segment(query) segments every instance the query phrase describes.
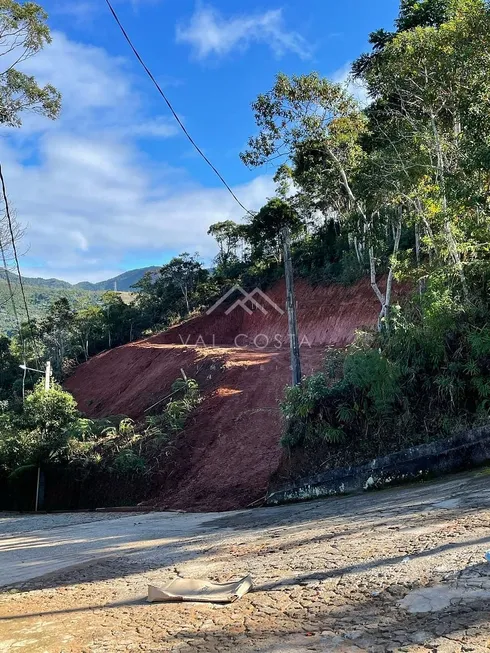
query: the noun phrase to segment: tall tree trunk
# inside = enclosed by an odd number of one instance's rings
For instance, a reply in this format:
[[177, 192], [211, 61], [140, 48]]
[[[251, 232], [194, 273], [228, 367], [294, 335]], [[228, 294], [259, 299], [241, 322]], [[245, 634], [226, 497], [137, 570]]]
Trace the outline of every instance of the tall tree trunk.
[[[420, 230], [420, 226], [417, 221], [414, 226], [415, 236], [415, 252], [417, 268], [420, 268], [421, 260]], [[419, 292], [420, 298], [425, 290], [425, 278], [420, 279], [418, 284], [419, 288]], [[430, 251], [429, 254], [430, 257]]]
[[393, 281], [393, 267], [396, 261], [399, 248], [402, 226], [402, 209], [400, 206], [400, 217], [394, 232], [394, 242], [393, 251], [391, 259], [391, 263], [388, 275], [385, 297], [385, 302], [382, 311], [385, 322], [385, 326], [388, 332], [390, 328], [389, 322], [390, 316], [391, 301]]
[[415, 250], [416, 260], [417, 266], [420, 266], [420, 234], [419, 227], [418, 223], [415, 223], [414, 227], [415, 245]]
[[393, 267], [399, 250], [399, 246], [401, 235], [402, 223], [401, 216], [394, 231], [394, 242], [390, 268], [388, 274], [386, 288], [386, 292], [382, 293], [377, 283], [376, 274], [376, 264], [373, 247], [369, 248], [370, 271], [370, 282], [374, 292], [381, 305], [381, 309], [378, 318], [378, 332], [382, 331], [384, 323], [385, 330], [389, 331], [389, 321], [391, 304], [393, 281], [394, 272]]
[[299, 385], [302, 377], [301, 372], [300, 349], [298, 333], [296, 310], [296, 304], [294, 290], [293, 268], [292, 263], [290, 245], [290, 230], [286, 226], [282, 231], [282, 238], [284, 250], [284, 260], [286, 287], [286, 302], [288, 317], [291, 359], [292, 383], [293, 387]]
[[354, 248], [356, 255], [357, 260], [360, 266], [361, 264], [362, 266], [362, 259], [360, 254], [357, 236], [354, 236], [353, 239]]
[[382, 325], [383, 309], [385, 302], [385, 297], [379, 288], [376, 277], [376, 262], [374, 254], [374, 248], [371, 246], [369, 249], [370, 277], [370, 284], [373, 290], [381, 305], [381, 310], [380, 314], [378, 318], [378, 324], [377, 326], [379, 333], [382, 329]]
[[434, 113], [431, 111], [431, 124], [436, 147], [438, 175], [440, 181], [442, 201], [442, 206], [444, 217], [444, 232], [448, 248], [449, 254], [455, 266], [461, 281], [464, 297], [468, 300], [468, 293], [465, 275], [458, 249], [458, 245], [453, 233], [450, 221], [448, 217], [448, 208], [446, 186], [445, 166], [444, 155]]

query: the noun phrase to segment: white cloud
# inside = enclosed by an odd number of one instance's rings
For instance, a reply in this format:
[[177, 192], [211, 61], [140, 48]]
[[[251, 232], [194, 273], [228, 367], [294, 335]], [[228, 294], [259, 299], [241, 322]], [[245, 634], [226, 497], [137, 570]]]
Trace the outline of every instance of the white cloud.
[[359, 102], [364, 108], [369, 102], [368, 92], [366, 86], [357, 80], [354, 79], [351, 72], [352, 64], [349, 62], [337, 70], [331, 75], [332, 81], [344, 85], [347, 89]]
[[209, 6], [198, 5], [189, 22], [185, 25], [181, 24], [177, 27], [176, 38], [178, 42], [187, 43], [192, 46], [194, 55], [199, 59], [204, 59], [212, 54], [223, 56], [235, 49], [245, 50], [253, 43], [263, 43], [269, 46], [277, 57], [281, 57], [289, 51], [304, 59], [309, 58], [311, 54], [311, 48], [304, 38], [296, 32], [287, 30], [284, 21], [281, 9], [267, 11], [262, 14], [234, 16], [228, 18], [224, 17], [215, 9]]
[[[24, 274], [60, 278], [72, 281], [105, 279], [121, 272], [129, 261], [143, 260], [155, 264], [163, 263], [168, 252], [198, 251], [209, 260], [215, 253], [215, 243], [206, 233], [210, 224], [217, 221], [242, 218], [243, 211], [223, 187], [206, 188], [192, 182], [184, 171], [149, 158], [140, 147], [139, 140], [147, 136], [164, 138], [173, 137], [176, 129], [166, 116], [150, 117], [143, 111], [143, 99], [123, 60], [109, 56], [105, 50], [70, 41], [63, 34], [55, 33], [52, 46], [24, 64], [25, 71], [37, 76], [42, 83], [53, 82], [63, 94], [63, 113], [55, 123], [36, 115], [27, 115], [20, 130], [2, 130], [0, 153], [10, 200], [20, 222], [27, 226], [27, 233], [20, 249], [28, 253], [21, 262]], [[234, 190], [247, 207], [257, 210], [275, 189], [271, 177], [262, 176]]]
[[133, 126], [131, 130], [133, 135], [145, 137], [160, 137], [167, 138], [179, 134], [179, 128], [175, 121], [162, 117], [151, 119]]
[[[77, 25], [83, 26], [94, 22], [97, 17], [103, 12], [108, 12], [109, 10], [105, 2], [101, 2], [96, 0], [59, 0], [53, 4], [50, 10], [55, 14], [71, 17]], [[129, 4], [136, 14], [142, 6], [153, 5], [157, 5], [163, 0], [112, 0], [112, 4], [118, 9], [118, 5]]]
[[56, 3], [53, 8], [53, 12], [56, 14], [67, 16], [74, 20], [75, 23], [81, 25], [92, 22], [95, 16], [98, 12], [98, 5], [93, 2], [85, 0], [77, 0], [77, 2], [68, 2], [64, 1]]

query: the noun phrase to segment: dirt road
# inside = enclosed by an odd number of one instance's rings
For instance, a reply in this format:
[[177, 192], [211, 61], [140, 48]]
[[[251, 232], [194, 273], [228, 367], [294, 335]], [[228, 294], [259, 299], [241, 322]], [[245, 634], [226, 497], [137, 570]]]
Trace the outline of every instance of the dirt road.
[[[490, 478], [485, 471], [438, 482], [360, 496], [267, 509], [210, 515], [161, 514], [141, 515], [110, 515], [98, 522], [89, 515], [5, 518], [0, 546], [3, 577], [13, 547], [31, 569], [24, 578], [37, 573], [34, 560], [57, 561], [64, 549], [65, 563], [76, 550], [102, 557], [98, 562], [84, 560], [83, 568], [56, 572], [47, 578], [18, 583], [0, 598], [0, 651], [94, 652], [135, 651], [250, 651], [268, 653], [303, 651], [436, 651], [440, 653], [490, 650], [490, 565], [484, 561], [484, 551], [490, 548]], [[251, 572], [256, 590], [231, 606], [219, 607], [203, 604], [147, 604], [144, 600], [147, 583], [159, 584], [178, 574], [189, 577], [207, 577], [222, 581]]]

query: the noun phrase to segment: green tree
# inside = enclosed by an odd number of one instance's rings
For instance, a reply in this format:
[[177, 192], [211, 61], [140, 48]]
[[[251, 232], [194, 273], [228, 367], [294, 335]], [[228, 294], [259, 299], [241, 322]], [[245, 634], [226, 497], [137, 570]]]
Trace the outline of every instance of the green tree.
[[9, 475], [9, 479], [15, 483], [22, 482], [22, 476], [26, 469], [33, 466], [37, 467], [61, 461], [64, 457], [68, 441], [67, 430], [76, 420], [76, 404], [70, 395], [54, 385], [49, 392], [45, 392], [42, 380], [27, 397], [21, 413], [0, 411], [0, 470]]
[[58, 375], [62, 375], [64, 362], [67, 357], [76, 355], [73, 345], [72, 329], [75, 318], [75, 312], [72, 308], [69, 301], [66, 297], [61, 297], [53, 302], [49, 307], [46, 315], [39, 323], [38, 328], [40, 336], [45, 347], [45, 358], [51, 360], [54, 372]]
[[179, 256], [174, 258], [167, 264], [163, 266], [160, 271], [160, 279], [165, 284], [178, 288], [184, 300], [187, 314], [191, 311], [191, 297], [196, 290], [199, 283], [205, 281], [208, 275], [207, 271], [203, 267], [199, 260], [199, 254], [191, 255], [185, 252]]
[[327, 222], [332, 219], [332, 212], [341, 221], [349, 220], [355, 250], [359, 260], [364, 252], [368, 252], [371, 285], [381, 305], [380, 326], [385, 322], [390, 306], [393, 269], [397, 256], [401, 233], [400, 214], [397, 214], [393, 225], [394, 235], [392, 242], [391, 268], [385, 293], [379, 288], [376, 263], [376, 250], [379, 246], [378, 235], [381, 231], [378, 225], [387, 198], [376, 192], [365, 193], [365, 185], [358, 183], [364, 172], [367, 155], [362, 143], [368, 133], [368, 122], [358, 103], [343, 85], [331, 82], [315, 73], [307, 75], [288, 77], [282, 74], [278, 75], [272, 90], [260, 97], [252, 104], [260, 134], [249, 139], [249, 148], [240, 156], [246, 164], [253, 167], [262, 165], [272, 160], [283, 160], [276, 179], [283, 179], [288, 174], [302, 190], [302, 203], [311, 207], [311, 211], [322, 211]]
[[22, 361], [14, 352], [10, 339], [6, 336], [0, 335], [0, 400], [8, 400], [12, 395], [12, 390], [15, 383], [20, 379], [20, 373], [19, 366]]
[[399, 16], [396, 22], [397, 31], [399, 32], [413, 29], [417, 27], [440, 27], [444, 22], [448, 21], [459, 4], [461, 7], [461, 2], [453, 0], [401, 0]]
[[289, 228], [292, 238], [296, 237], [303, 232], [305, 227], [297, 211], [285, 201], [279, 198], [273, 198], [268, 201], [249, 221], [245, 228], [245, 234], [252, 247], [252, 258], [263, 260], [271, 256], [280, 264], [282, 258], [282, 241], [281, 232], [285, 227]]
[[226, 270], [232, 264], [237, 262], [238, 258], [237, 250], [242, 236], [242, 226], [230, 220], [212, 224], [209, 228], [207, 233], [215, 238], [219, 247], [219, 253], [216, 258], [216, 264], [219, 269]]
[[[389, 32], [384, 29], [377, 30], [370, 34], [369, 41], [372, 47], [372, 52], [361, 55], [353, 64], [353, 70], [354, 76], [360, 77], [368, 72], [374, 73], [376, 66], [385, 48], [393, 39], [397, 33], [414, 29], [418, 27], [439, 27], [445, 22], [451, 19], [458, 10], [473, 2], [473, 0], [401, 0], [399, 14], [395, 22], [396, 32]], [[477, 0], [481, 6], [484, 0]]]
[[32, 430], [36, 430], [48, 438], [51, 433], [58, 433], [67, 428], [77, 416], [76, 403], [75, 399], [69, 393], [62, 390], [60, 385], [53, 383], [47, 392], [44, 388], [44, 381], [40, 380], [36, 385], [32, 393], [27, 396], [25, 402], [23, 420], [26, 427]]
[[240, 155], [245, 164], [251, 167], [257, 167], [272, 161], [280, 164], [276, 178], [282, 182], [288, 178], [303, 190], [302, 205], [311, 207], [311, 212], [321, 210], [326, 216], [331, 209], [340, 215], [355, 210], [361, 215], [366, 212], [362, 202], [354, 193], [353, 184], [354, 176], [364, 156], [360, 140], [367, 129], [367, 121], [356, 101], [343, 86], [312, 73], [307, 75], [289, 77], [279, 74], [273, 87], [268, 93], [259, 95], [252, 106], [259, 131], [259, 135], [249, 138], [248, 149]]
[[[126, 304], [119, 293], [112, 291], [108, 291], [103, 294], [100, 307], [102, 315], [107, 339], [107, 344], [109, 348], [123, 344], [131, 340], [134, 325], [136, 317], [134, 306]], [[92, 318], [94, 319], [93, 328], [97, 329], [100, 316], [100, 312], [92, 312]]]
[[25, 74], [18, 69], [19, 63], [36, 54], [47, 44], [51, 42], [50, 32], [46, 22], [47, 14], [40, 6], [32, 2], [19, 3], [14, 0], [0, 0], [0, 58], [3, 57], [4, 69], [0, 74], [0, 122], [10, 126], [19, 127], [22, 123], [21, 116], [24, 111], [34, 111], [54, 120], [59, 115], [61, 104], [61, 94], [51, 85], [39, 86], [34, 77]]
[[72, 332], [77, 340], [85, 360], [88, 360], [90, 353], [95, 353], [99, 348], [104, 336], [105, 325], [104, 320], [105, 315], [103, 307], [94, 305], [83, 308], [76, 311], [72, 327]]
[[[490, 126], [483, 98], [490, 88], [487, 72], [490, 61], [490, 7], [480, 0], [459, 0], [451, 3], [450, 19], [437, 27], [417, 27], [397, 33], [377, 56], [375, 66], [365, 70], [364, 77], [376, 102], [370, 113], [372, 130], [378, 133], [385, 152], [394, 164], [389, 176], [402, 174], [405, 178], [404, 191], [425, 230], [425, 235], [441, 262], [448, 263], [457, 276], [464, 295], [468, 298], [464, 256], [479, 245], [474, 240], [476, 222], [480, 222], [486, 209], [480, 168], [488, 166]], [[481, 204], [475, 212], [475, 203], [481, 196]]]

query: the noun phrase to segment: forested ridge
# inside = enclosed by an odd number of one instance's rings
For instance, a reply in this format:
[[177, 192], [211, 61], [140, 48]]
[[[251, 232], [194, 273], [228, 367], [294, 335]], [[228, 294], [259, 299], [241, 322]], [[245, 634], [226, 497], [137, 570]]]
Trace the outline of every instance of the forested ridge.
[[[42, 318], [57, 299], [66, 298], [74, 309], [82, 308], [99, 303], [103, 292], [112, 291], [131, 293], [134, 284], [138, 283], [145, 274], [158, 271], [158, 267], [149, 267], [127, 271], [110, 279], [96, 283], [88, 282], [81, 282], [74, 284], [54, 278], [48, 279], [40, 277], [23, 277], [23, 284], [29, 310], [34, 318]], [[0, 270], [0, 334], [11, 336], [15, 334], [17, 325], [11, 296], [11, 290], [14, 292], [14, 302], [23, 322], [27, 320], [26, 312], [21, 301], [21, 290], [18, 275], [4, 270]], [[11, 284], [11, 289], [7, 283], [7, 274]]]
[[[25, 285], [25, 292], [28, 305], [33, 318], [39, 319], [48, 311], [51, 304], [61, 298], [68, 298], [74, 308], [97, 303], [100, 299], [101, 292], [87, 291], [73, 288], [67, 289], [60, 287], [29, 285]], [[6, 281], [0, 279], [0, 333], [7, 336], [14, 336], [17, 330], [17, 324], [10, 296], [11, 292]], [[19, 304], [18, 311], [22, 320], [27, 320], [25, 309], [20, 305], [21, 291], [18, 285], [13, 284], [14, 298]]]

